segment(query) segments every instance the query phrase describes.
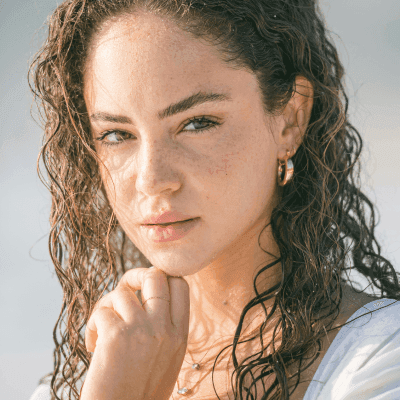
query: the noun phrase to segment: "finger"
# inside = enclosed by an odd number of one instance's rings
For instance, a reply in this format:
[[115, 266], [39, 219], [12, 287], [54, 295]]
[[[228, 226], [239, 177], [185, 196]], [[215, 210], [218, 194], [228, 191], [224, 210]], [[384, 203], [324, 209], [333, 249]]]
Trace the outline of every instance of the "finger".
[[153, 318], [161, 322], [162, 321], [171, 323], [170, 310], [170, 291], [167, 276], [163, 271], [157, 268], [153, 268], [148, 270], [144, 277], [142, 291], [143, 302], [145, 302], [143, 307], [148, 314]]
[[187, 339], [189, 330], [190, 302], [189, 286], [185, 279], [178, 277], [168, 277], [169, 284], [171, 297], [171, 321], [181, 336]]
[[[121, 313], [121, 299], [116, 304], [116, 297], [118, 297], [118, 293], [114, 290], [100, 298], [96, 303], [94, 307], [87, 325], [86, 329], [87, 335], [85, 332], [85, 342], [88, 349], [88, 344], [93, 348], [94, 343], [96, 343], [97, 336], [98, 334], [93, 324], [93, 319], [98, 318], [97, 315], [98, 310], [106, 308], [110, 309], [119, 319], [121, 321], [125, 320], [126, 316], [126, 311], [123, 311], [124, 317]], [[88, 342], [86, 342], [86, 337], [88, 338]]]
[[137, 321], [139, 315], [145, 315], [143, 308], [133, 290], [126, 285], [122, 285], [116, 288], [112, 293], [112, 296], [109, 298], [113, 308], [116, 312], [126, 323], [131, 324]]
[[91, 316], [86, 327], [85, 334], [85, 343], [86, 347], [89, 352], [94, 352], [97, 345], [104, 344], [104, 345], [113, 340], [116, 332], [124, 327], [123, 322], [111, 308], [104, 307], [100, 307]]
[[108, 293], [99, 299], [96, 303], [93, 309], [92, 314], [93, 315], [99, 308], [106, 307], [114, 310], [121, 320], [123, 319], [122, 317], [114, 307], [113, 298], [115, 295], [113, 290], [112, 292]]
[[171, 323], [170, 310], [170, 293], [167, 276], [163, 271], [157, 268], [136, 268], [126, 272], [121, 279], [119, 285], [127, 285], [134, 291], [141, 289], [143, 308], [152, 319], [157, 319], [158, 324], [162, 324]]

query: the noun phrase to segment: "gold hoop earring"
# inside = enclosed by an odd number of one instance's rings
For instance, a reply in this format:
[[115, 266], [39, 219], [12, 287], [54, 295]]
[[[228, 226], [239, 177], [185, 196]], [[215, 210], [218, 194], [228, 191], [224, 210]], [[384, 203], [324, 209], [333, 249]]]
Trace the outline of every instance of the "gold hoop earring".
[[290, 157], [290, 153], [291, 152], [287, 151], [287, 155], [284, 160], [285, 161], [279, 160], [278, 161], [279, 165], [278, 166], [278, 182], [279, 186], [284, 186], [293, 178], [294, 170], [294, 166], [292, 161]]

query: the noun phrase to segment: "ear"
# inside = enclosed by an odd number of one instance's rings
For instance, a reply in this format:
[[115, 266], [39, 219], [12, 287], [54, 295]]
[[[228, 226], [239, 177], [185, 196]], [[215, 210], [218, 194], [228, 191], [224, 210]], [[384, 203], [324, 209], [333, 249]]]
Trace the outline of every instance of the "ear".
[[296, 79], [294, 87], [294, 93], [285, 108], [282, 115], [284, 121], [283, 128], [279, 134], [279, 138], [278, 159], [283, 159], [287, 157], [287, 151], [290, 151], [290, 158], [294, 155], [303, 140], [305, 132], [309, 122], [313, 105], [313, 101], [314, 91], [311, 83], [304, 76], [298, 75]]

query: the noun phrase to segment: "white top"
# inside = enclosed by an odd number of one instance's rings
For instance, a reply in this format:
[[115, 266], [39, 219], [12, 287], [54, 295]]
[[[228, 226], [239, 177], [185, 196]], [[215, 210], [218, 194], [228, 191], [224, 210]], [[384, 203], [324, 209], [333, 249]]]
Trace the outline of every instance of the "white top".
[[[340, 329], [322, 360], [307, 390], [303, 400], [400, 400], [400, 302], [387, 298], [373, 301], [356, 311], [346, 322], [358, 317], [363, 314], [368, 313]], [[42, 383], [36, 389], [29, 400], [50, 400], [50, 389], [48, 385]], [[371, 314], [367, 312], [378, 309]]]
[[363, 316], [340, 329], [321, 362], [307, 390], [303, 400], [400, 400], [400, 302], [392, 299], [386, 299], [372, 301], [356, 311], [346, 322], [376, 309], [377, 311]]

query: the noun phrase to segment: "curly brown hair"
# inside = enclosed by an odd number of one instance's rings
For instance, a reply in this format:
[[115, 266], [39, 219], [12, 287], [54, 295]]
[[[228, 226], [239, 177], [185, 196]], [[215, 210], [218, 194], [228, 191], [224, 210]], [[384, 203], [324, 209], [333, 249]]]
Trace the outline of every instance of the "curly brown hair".
[[[256, 280], [271, 264], [260, 270], [254, 281], [255, 297], [243, 310], [233, 343], [232, 357], [236, 373], [235, 399], [290, 399], [286, 366], [298, 361], [297, 387], [304, 355], [318, 344], [338, 315], [342, 297], [342, 285], [349, 269], [355, 269], [382, 292], [376, 298], [400, 299], [400, 290], [397, 274], [390, 262], [383, 257], [374, 233], [376, 224], [374, 206], [359, 188], [359, 162], [362, 145], [361, 136], [348, 120], [348, 99], [343, 86], [344, 70], [316, 0], [65, 0], [55, 10], [48, 22], [48, 38], [30, 66], [29, 82], [39, 108], [45, 131], [42, 148], [38, 160], [38, 175], [52, 194], [50, 222], [49, 251], [64, 294], [61, 312], [54, 329], [54, 371], [42, 378], [41, 383], [51, 375], [52, 399], [59, 399], [59, 389], [69, 387], [68, 399], [80, 397], [77, 385], [89, 368], [92, 355], [85, 349], [84, 330], [96, 302], [106, 292], [114, 289], [122, 275], [130, 268], [151, 266], [149, 262], [124, 233], [108, 201], [99, 171], [99, 162], [90, 133], [88, 117], [83, 96], [83, 72], [90, 42], [104, 22], [124, 14], [143, 10], [172, 20], [184, 31], [217, 47], [224, 62], [235, 68], [244, 68], [255, 74], [261, 90], [264, 109], [267, 115], [279, 115], [293, 94], [296, 75], [301, 75], [310, 81], [315, 92], [311, 118], [302, 143], [293, 159], [296, 173], [293, 180], [283, 188], [282, 200], [273, 212], [271, 226], [282, 257], [273, 263], [281, 262], [283, 278], [279, 287], [258, 294]], [[263, 323], [259, 335], [278, 306], [281, 314], [278, 324], [282, 331], [282, 343], [270, 355], [238, 363], [235, 354], [245, 315], [249, 309], [275, 296], [274, 307]], [[255, 382], [275, 373], [275, 382], [259, 398], [255, 392]], [[41, 156], [50, 181], [44, 183], [39, 166]], [[249, 389], [242, 384], [249, 373], [254, 380]], [[261, 368], [256, 379], [251, 372]], [[331, 321], [328, 325], [320, 323], [322, 319]], [[322, 309], [326, 314], [319, 318]]]

